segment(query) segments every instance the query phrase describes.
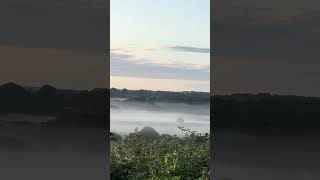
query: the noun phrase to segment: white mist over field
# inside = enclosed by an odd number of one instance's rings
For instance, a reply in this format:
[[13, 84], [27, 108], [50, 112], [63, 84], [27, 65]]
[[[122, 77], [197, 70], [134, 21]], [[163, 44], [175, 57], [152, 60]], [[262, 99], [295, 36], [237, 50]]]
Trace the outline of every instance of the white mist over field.
[[120, 99], [111, 99], [110, 116], [110, 128], [111, 132], [115, 132], [124, 135], [134, 131], [136, 127], [140, 130], [145, 126], [151, 126], [161, 134], [165, 133], [173, 135], [175, 134], [180, 135], [185, 134], [177, 126], [182, 126], [186, 128], [197, 131], [201, 133], [209, 133], [210, 129], [210, 109], [209, 104], [194, 105], [189, 104], [177, 103], [152, 103], [138, 102], [124, 101]]

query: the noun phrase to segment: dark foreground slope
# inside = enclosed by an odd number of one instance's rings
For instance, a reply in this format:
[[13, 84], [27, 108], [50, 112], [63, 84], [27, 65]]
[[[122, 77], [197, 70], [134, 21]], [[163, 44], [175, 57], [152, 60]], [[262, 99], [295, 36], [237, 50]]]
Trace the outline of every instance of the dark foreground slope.
[[108, 121], [108, 90], [98, 89], [87, 91], [61, 90], [48, 85], [38, 88], [31, 88], [25, 87], [12, 83], [8, 83], [0, 86], [0, 169], [7, 169], [0, 172], [0, 179], [7, 179], [60, 180], [68, 180], [72, 179], [81, 180], [96, 179], [94, 180], [106, 179], [106, 174], [105, 163], [107, 158], [106, 139], [105, 128]]
[[320, 144], [319, 146], [320, 130], [320, 101], [318, 98], [291, 96], [283, 96], [264, 94], [253, 95], [247, 94], [237, 94], [239, 95], [221, 96], [213, 96], [211, 99], [211, 115], [212, 119], [211, 123], [214, 127], [213, 140], [210, 148], [213, 149], [213, 160], [210, 167], [214, 170], [214, 179], [221, 180], [246, 180], [250, 179], [269, 180], [313, 180], [320, 179], [320, 172], [318, 163], [320, 159]]
[[313, 133], [320, 132], [320, 98], [295, 96], [284, 96], [265, 94], [259, 94], [255, 95], [249, 94], [233, 94], [235, 95], [221, 96], [215, 96], [211, 97], [211, 122], [217, 131], [222, 130], [228, 130], [241, 131], [255, 133], [308, 133]]
[[63, 90], [57, 89], [49, 85], [45, 85], [41, 88], [29, 89], [13, 83], [8, 83], [0, 86], [0, 115], [13, 114], [19, 114], [40, 115], [51, 116], [55, 117], [55, 121], [50, 122], [51, 125], [76, 126], [91, 126], [106, 127], [108, 115], [109, 91], [106, 89], [94, 89], [90, 91]]

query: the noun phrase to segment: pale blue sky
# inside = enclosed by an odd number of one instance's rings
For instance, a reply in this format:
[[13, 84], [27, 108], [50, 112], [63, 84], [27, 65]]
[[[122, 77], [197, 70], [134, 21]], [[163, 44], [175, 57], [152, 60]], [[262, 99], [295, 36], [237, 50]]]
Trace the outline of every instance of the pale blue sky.
[[[164, 86], [164, 90], [194, 90], [209, 91], [209, 74], [210, 56], [209, 52], [210, 44], [210, 0], [111, 0], [111, 85], [113, 87], [123, 88], [124, 83], [112, 79], [116, 77], [133, 77], [143, 79], [153, 79], [156, 81], [160, 79], [177, 80], [177, 87], [170, 89]], [[194, 85], [179, 87], [179, 81], [186, 81], [204, 83], [208, 83], [207, 88], [201, 85], [201, 90]], [[152, 85], [149, 83], [141, 84], [141, 89], [152, 89]], [[138, 87], [125, 87], [128, 88], [140, 88]]]

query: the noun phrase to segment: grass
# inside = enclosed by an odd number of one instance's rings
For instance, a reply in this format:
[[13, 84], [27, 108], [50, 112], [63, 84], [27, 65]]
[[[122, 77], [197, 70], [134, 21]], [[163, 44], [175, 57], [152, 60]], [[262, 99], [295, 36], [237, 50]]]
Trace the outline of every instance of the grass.
[[181, 130], [185, 132], [185, 136], [181, 138], [179, 137], [164, 134], [157, 138], [147, 138], [143, 136], [136, 130], [123, 139], [112, 142], [111, 149], [111, 179], [114, 180], [171, 180], [208, 180], [210, 175], [209, 162], [209, 147], [210, 143], [208, 134], [202, 134], [180, 127]]

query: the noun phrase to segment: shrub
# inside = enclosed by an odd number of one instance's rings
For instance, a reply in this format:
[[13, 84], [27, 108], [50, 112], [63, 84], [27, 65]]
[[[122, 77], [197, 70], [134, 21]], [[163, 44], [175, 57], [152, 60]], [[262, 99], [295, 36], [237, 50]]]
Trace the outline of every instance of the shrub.
[[181, 127], [179, 128], [187, 134], [182, 138], [175, 136], [164, 134], [157, 138], [146, 138], [140, 135], [137, 129], [122, 140], [112, 142], [111, 149], [111, 179], [116, 180], [128, 179], [137, 180], [142, 180], [146, 179], [155, 180], [182, 180], [186, 179], [195, 180], [205, 180], [209, 179], [209, 156], [209, 134], [201, 134]]

